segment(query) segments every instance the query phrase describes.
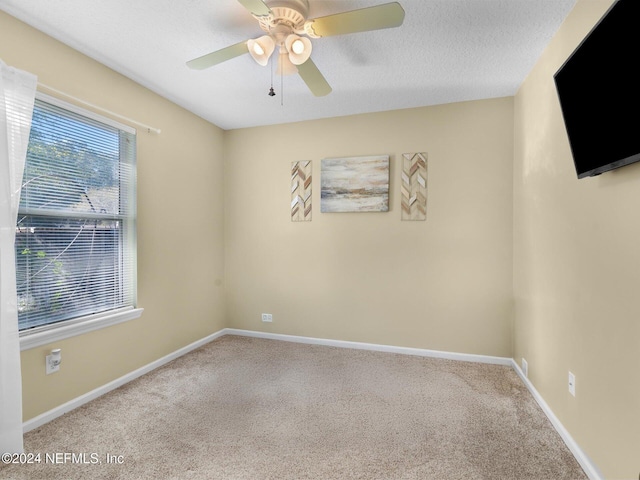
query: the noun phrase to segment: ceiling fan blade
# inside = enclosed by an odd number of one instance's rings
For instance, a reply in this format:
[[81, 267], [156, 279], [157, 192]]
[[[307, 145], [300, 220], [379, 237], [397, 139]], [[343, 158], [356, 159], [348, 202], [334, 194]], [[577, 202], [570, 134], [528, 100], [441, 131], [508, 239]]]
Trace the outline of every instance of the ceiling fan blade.
[[405, 15], [404, 10], [400, 4], [395, 2], [385, 4], [317, 18], [308, 21], [305, 25], [305, 31], [312, 37], [322, 37], [345, 34], [397, 27], [402, 25]]
[[298, 72], [300, 76], [306, 84], [312, 93], [316, 96], [324, 96], [330, 93], [333, 90], [324, 77], [310, 58], [302, 64], [297, 66]]
[[218, 64], [249, 52], [248, 51], [247, 42], [244, 41], [199, 57], [187, 62], [187, 66], [193, 69], [201, 70]]
[[252, 15], [260, 17], [265, 16], [271, 15], [272, 13], [271, 9], [261, 0], [238, 0]]

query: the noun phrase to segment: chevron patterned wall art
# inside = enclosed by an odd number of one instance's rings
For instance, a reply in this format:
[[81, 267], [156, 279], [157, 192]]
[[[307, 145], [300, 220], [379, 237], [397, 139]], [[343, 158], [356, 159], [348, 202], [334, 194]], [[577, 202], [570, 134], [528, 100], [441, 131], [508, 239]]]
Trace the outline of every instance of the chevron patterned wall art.
[[297, 162], [292, 162], [291, 169], [291, 220], [295, 222], [311, 221], [312, 217], [312, 161], [299, 161]]
[[403, 155], [401, 190], [401, 220], [415, 221], [426, 220], [427, 186], [427, 153], [407, 153]]

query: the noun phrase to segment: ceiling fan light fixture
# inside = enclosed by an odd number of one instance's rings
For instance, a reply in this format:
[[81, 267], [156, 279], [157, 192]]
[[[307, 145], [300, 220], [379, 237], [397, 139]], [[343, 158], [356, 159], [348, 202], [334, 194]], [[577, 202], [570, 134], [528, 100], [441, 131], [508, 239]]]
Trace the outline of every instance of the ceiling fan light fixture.
[[275, 43], [271, 37], [267, 35], [265, 35], [257, 39], [249, 39], [247, 42], [249, 52], [252, 57], [259, 65], [264, 66], [268, 64], [269, 59], [275, 48]]
[[304, 52], [305, 48], [304, 44], [299, 38], [292, 43], [292, 52], [298, 55], [299, 55]]
[[311, 55], [312, 47], [311, 41], [305, 37], [301, 37], [295, 34], [289, 34], [285, 40], [285, 46], [288, 52], [289, 60], [295, 65], [300, 65], [307, 61]]
[[265, 52], [264, 51], [260, 44], [256, 42], [253, 42], [253, 50], [255, 54], [259, 56], [263, 56]]

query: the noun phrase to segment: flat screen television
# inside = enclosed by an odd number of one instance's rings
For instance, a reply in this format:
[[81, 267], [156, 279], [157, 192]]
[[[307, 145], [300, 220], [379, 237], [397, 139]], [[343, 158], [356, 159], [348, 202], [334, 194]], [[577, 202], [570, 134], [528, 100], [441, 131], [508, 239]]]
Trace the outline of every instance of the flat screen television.
[[640, 161], [640, 79], [638, 72], [640, 65], [640, 0], [617, 0], [555, 74], [554, 79], [569, 142], [578, 178], [593, 176], [636, 162]]

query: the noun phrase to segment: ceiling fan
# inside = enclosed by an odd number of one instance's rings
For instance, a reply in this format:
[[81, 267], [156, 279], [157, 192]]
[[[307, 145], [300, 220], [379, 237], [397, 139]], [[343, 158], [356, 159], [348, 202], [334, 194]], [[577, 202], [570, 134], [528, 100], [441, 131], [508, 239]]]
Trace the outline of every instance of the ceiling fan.
[[402, 25], [405, 13], [400, 4], [396, 2], [330, 15], [308, 20], [309, 0], [238, 0], [251, 14], [258, 21], [261, 28], [267, 35], [241, 42], [188, 61], [186, 66], [199, 70], [207, 68], [247, 53], [260, 65], [266, 66], [277, 46], [279, 50], [278, 61], [278, 74], [289, 74], [297, 72], [315, 96], [325, 96], [333, 90], [311, 59], [312, 44], [309, 38], [316, 38], [396, 27]]

